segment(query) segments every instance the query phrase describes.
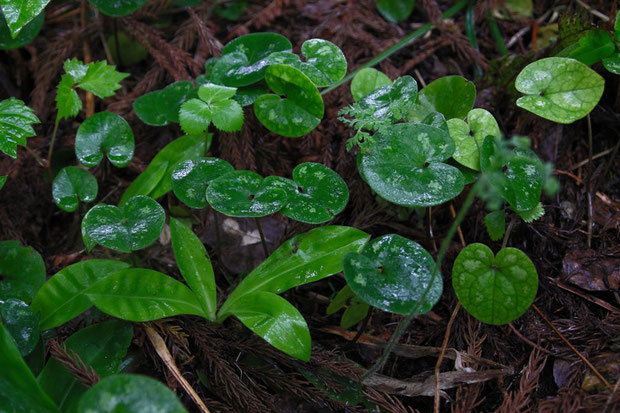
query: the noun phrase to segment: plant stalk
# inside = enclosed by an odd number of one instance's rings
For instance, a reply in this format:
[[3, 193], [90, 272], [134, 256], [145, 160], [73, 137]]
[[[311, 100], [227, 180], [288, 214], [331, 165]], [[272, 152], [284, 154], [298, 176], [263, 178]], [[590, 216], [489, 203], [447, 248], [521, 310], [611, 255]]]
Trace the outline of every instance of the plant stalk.
[[264, 251], [265, 257], [266, 259], [269, 255], [268, 249], [267, 245], [263, 231], [262, 226], [260, 223], [259, 218], [254, 218], [258, 229], [261, 241], [262, 246]]
[[52, 156], [53, 154], [55, 144], [55, 140], [56, 138], [59, 125], [60, 119], [61, 118], [57, 117], [55, 122], [50, 145], [48, 152], [47, 161], [47, 166], [48, 170], [51, 169]]
[[46, 168], [46, 164], [40, 156], [30, 148], [26, 145], [24, 145], [24, 146], [29, 153], [33, 156], [42, 167]]

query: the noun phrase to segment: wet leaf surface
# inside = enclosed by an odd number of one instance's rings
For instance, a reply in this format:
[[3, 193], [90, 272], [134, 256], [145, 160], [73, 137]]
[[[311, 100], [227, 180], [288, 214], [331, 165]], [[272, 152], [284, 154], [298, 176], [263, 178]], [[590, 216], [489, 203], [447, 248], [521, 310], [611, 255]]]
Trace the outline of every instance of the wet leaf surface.
[[139, 97], [133, 104], [133, 108], [137, 116], [145, 123], [152, 126], [165, 126], [172, 122], [179, 123], [179, 110], [182, 104], [188, 99], [194, 96], [196, 92], [192, 81], [178, 81], [167, 86], [163, 89], [147, 93]]
[[467, 80], [460, 76], [444, 76], [430, 83], [419, 92], [417, 102], [414, 108], [409, 112], [408, 119], [413, 121], [420, 122], [432, 112], [438, 112], [444, 115], [445, 119], [448, 120], [455, 118], [464, 119], [469, 111], [472, 110], [476, 96], [476, 89], [474, 83]]
[[206, 195], [206, 189], [212, 181], [230, 172], [234, 172], [234, 168], [227, 162], [218, 158], [206, 158], [202, 157], [195, 160], [189, 160], [179, 163], [172, 172], [171, 179], [172, 189], [179, 200], [191, 208], [200, 209], [208, 206]]
[[36, 292], [42, 286], [45, 281], [46, 275], [46, 269], [42, 258], [39, 253], [31, 247], [22, 247], [18, 241], [0, 241], [0, 300], [5, 300], [13, 298], [29, 303]]
[[22, 356], [26, 356], [32, 352], [37, 344], [40, 335], [39, 322], [39, 315], [34, 313], [26, 303], [20, 300], [13, 299], [9, 299], [5, 301], [0, 301], [0, 321], [4, 326], [15, 342]]
[[98, 191], [98, 186], [96, 178], [88, 171], [84, 169], [76, 167], [65, 167], [57, 174], [52, 184], [52, 193], [55, 203], [63, 210], [67, 212], [72, 212], [76, 210], [80, 201], [87, 203], [91, 202], [96, 198]]
[[122, 167], [126, 166], [131, 162], [134, 152], [134, 137], [130, 125], [120, 116], [110, 112], [99, 112], [83, 122], [78, 129], [75, 140], [75, 150], [77, 158], [84, 166], [91, 167], [97, 166], [102, 159], [105, 153], [112, 164], [117, 167]]

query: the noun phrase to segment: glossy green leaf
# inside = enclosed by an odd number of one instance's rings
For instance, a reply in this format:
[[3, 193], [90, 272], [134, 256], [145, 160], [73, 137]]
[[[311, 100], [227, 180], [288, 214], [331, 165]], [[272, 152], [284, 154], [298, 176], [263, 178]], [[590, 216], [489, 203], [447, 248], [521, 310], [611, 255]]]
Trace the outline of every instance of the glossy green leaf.
[[108, 16], [120, 17], [129, 15], [144, 5], [148, 0], [88, 0], [91, 4], [97, 8], [100, 12]]
[[178, 163], [171, 175], [172, 184], [172, 188], [177, 198], [189, 207], [197, 209], [205, 208], [208, 204], [206, 197], [206, 189], [213, 180], [235, 170], [228, 162], [217, 158], [198, 158], [195, 160], [189, 160]]
[[29, 303], [36, 292], [45, 282], [46, 274], [45, 264], [39, 253], [35, 251], [32, 247], [22, 247], [18, 241], [0, 241], [0, 300], [5, 300], [13, 298]]
[[464, 119], [468, 113], [473, 107], [476, 95], [476, 89], [474, 83], [460, 76], [444, 76], [432, 82], [420, 91], [418, 95], [417, 103], [413, 109], [409, 112], [408, 119], [416, 122], [420, 122], [432, 112], [441, 112], [447, 120], [455, 118]]
[[7, 180], [8, 175], [2, 175], [4, 176], [0, 176], [0, 190], [2, 189], [5, 184]]
[[71, 76], [74, 82], [77, 83], [82, 81], [86, 75], [88, 71], [89, 65], [84, 63], [76, 58], [68, 59], [64, 62], [63, 67], [67, 75]]
[[320, 39], [309, 39], [304, 42], [301, 49], [302, 54], [306, 60], [302, 62], [297, 54], [289, 52], [280, 52], [272, 53], [269, 57], [269, 64], [285, 64], [296, 68], [302, 72], [318, 87], [326, 87], [342, 79], [346, 73], [347, 69], [347, 63], [344, 55], [340, 49], [334, 44], [326, 40]]
[[505, 232], [505, 211], [502, 209], [488, 213], [484, 218], [484, 221], [486, 228], [491, 240], [496, 241], [502, 238]]
[[602, 95], [604, 87], [604, 79], [587, 66], [573, 59], [558, 57], [551, 57], [536, 61], [526, 66], [518, 75], [515, 82], [515, 86], [518, 91], [526, 95], [519, 98], [516, 102], [518, 106], [546, 119], [560, 123], [571, 123], [586, 116], [597, 104]]
[[36, 134], [31, 124], [41, 123], [32, 109], [25, 105], [23, 101], [11, 97], [0, 102], [0, 151], [16, 160], [17, 156], [17, 145], [26, 146], [26, 138], [37, 135]]
[[19, 351], [12, 337], [7, 331], [4, 326], [0, 324], [0, 367], [0, 399], [2, 402], [1, 408], [7, 412], [16, 412], [61, 413], [55, 404], [42, 389], [37, 382], [31, 371], [21, 356]]
[[182, 104], [179, 111], [179, 120], [181, 128], [186, 134], [200, 134], [205, 132], [208, 128], [211, 122], [213, 114], [211, 108], [206, 103], [199, 99], [189, 99]]
[[163, 89], [150, 92], [139, 97], [133, 104], [133, 108], [137, 116], [145, 123], [152, 126], [164, 126], [172, 122], [179, 123], [179, 112], [181, 105], [195, 94], [195, 89], [192, 81], [179, 81], [169, 85]]
[[597, 29], [595, 30], [589, 30], [584, 36], [580, 38], [577, 47], [573, 48], [565, 55], [561, 53], [558, 55], [575, 59], [583, 63], [589, 67], [605, 58], [611, 57], [614, 53], [616, 49], [611, 36], [604, 30]]
[[420, 314], [428, 312], [439, 299], [443, 289], [443, 283], [432, 256], [416, 242], [395, 234], [389, 234], [375, 239], [368, 243], [360, 253], [354, 252], [347, 254], [343, 260], [344, 273], [348, 284], [352, 290], [360, 299], [373, 306], [388, 312], [405, 315], [413, 313]]
[[355, 297], [356, 302], [354, 302], [347, 307], [343, 313], [340, 323], [340, 327], [344, 329], [348, 329], [354, 326], [366, 318], [370, 309], [369, 304], [360, 301]]
[[[256, 101], [254, 105], [255, 114], [259, 121], [268, 129], [273, 132], [286, 137], [300, 137], [310, 132], [319, 124], [324, 113], [324, 105], [321, 96], [313, 82], [299, 70], [287, 65], [277, 64], [268, 67], [265, 73], [265, 79], [268, 85], [277, 95], [267, 94], [260, 96]], [[282, 98], [278, 95], [285, 95], [287, 98]]]
[[337, 173], [321, 164], [312, 162], [307, 162], [298, 165], [293, 171], [293, 180], [279, 177], [267, 177], [265, 180], [282, 189], [286, 192], [287, 203], [285, 207], [280, 210], [282, 214], [297, 221], [314, 224], [324, 223], [332, 219], [345, 208], [349, 198], [349, 193], [347, 185]]
[[395, 80], [393, 84], [384, 86], [365, 96], [359, 101], [359, 105], [363, 108], [370, 108], [373, 112], [372, 117], [377, 119], [386, 118], [391, 122], [395, 122], [404, 118], [407, 113], [415, 103], [418, 91], [417, 82], [410, 76], [402, 76]]
[[110, 161], [114, 166], [121, 167], [127, 166], [132, 160], [135, 146], [133, 133], [128, 123], [119, 115], [109, 112], [99, 112], [84, 121], [77, 130], [75, 141], [75, 150], [78, 160], [84, 165], [88, 167], [96, 167], [102, 159], [105, 152]]
[[473, 316], [484, 323], [497, 325], [506, 324], [521, 316], [529, 307], [535, 298], [538, 286], [538, 278], [536, 270], [530, 259], [520, 250], [513, 248], [504, 248], [495, 256], [489, 248], [482, 244], [477, 243], [468, 245], [459, 255], [454, 263], [452, 280], [454, 289], [459, 300], [465, 309]]
[[105, 98], [114, 95], [116, 89], [121, 88], [120, 81], [129, 76], [129, 73], [118, 72], [115, 66], [111, 65], [108, 65], [106, 60], [88, 63], [88, 69], [84, 78], [79, 81], [78, 86], [82, 89], [90, 92], [100, 98]]
[[[147, 49], [138, 42], [127, 36], [125, 32], [118, 30], [115, 35], [111, 35], [107, 37], [106, 42], [112, 58], [116, 62], [122, 62], [123, 65], [131, 66], [139, 63], [145, 59], [149, 54]], [[118, 50], [117, 50], [117, 42], [118, 44]]]
[[55, 203], [63, 210], [68, 212], [72, 212], [76, 210], [80, 201], [87, 203], [91, 202], [96, 198], [98, 190], [98, 186], [96, 178], [88, 171], [84, 169], [76, 167], [65, 167], [55, 176], [52, 186], [52, 192]]
[[46, 13], [42, 12], [36, 17], [24, 26], [16, 37], [13, 37], [2, 12], [0, 10], [0, 49], [15, 49], [23, 46], [31, 42], [39, 33], [42, 27]]
[[394, 23], [407, 19], [413, 10], [415, 4], [415, 0], [379, 0], [376, 2], [376, 6], [381, 15], [389, 22]]
[[153, 243], [159, 237], [165, 222], [165, 213], [161, 205], [148, 196], [136, 196], [129, 199], [122, 208], [104, 204], [99, 204], [90, 209], [85, 215], [81, 225], [83, 237], [88, 250], [92, 249], [91, 245], [96, 244], [122, 252], [129, 252], [145, 248]]
[[383, 198], [398, 205], [419, 207], [439, 205], [457, 196], [464, 188], [464, 177], [458, 169], [442, 162], [454, 153], [454, 143], [446, 131], [425, 125], [405, 123], [393, 125], [381, 129], [361, 152], [360, 173], [373, 190]]
[[23, 301], [11, 298], [5, 301], [0, 301], [0, 322], [12, 336], [22, 356], [26, 356], [32, 352], [37, 344], [40, 335], [39, 322], [39, 316], [35, 314], [27, 304]]
[[206, 195], [208, 203], [217, 211], [231, 217], [263, 217], [279, 211], [287, 202], [285, 191], [272, 182], [264, 180], [259, 174], [249, 171], [233, 171], [213, 180], [207, 188]]
[[293, 357], [306, 361], [310, 361], [311, 347], [311, 339], [308, 327], [303, 317], [295, 307], [283, 298], [273, 293], [262, 291], [258, 291], [251, 294], [245, 295], [235, 302], [230, 309], [231, 313], [241, 320], [244, 325], [275, 347]]
[[224, 86], [211, 83], [205, 83], [200, 86], [197, 93], [200, 99], [207, 103], [212, 103], [221, 101], [229, 99], [233, 97], [237, 92], [237, 88]]
[[296, 236], [288, 240], [277, 249], [262, 263], [246, 276], [230, 295], [221, 308], [217, 318], [221, 320], [230, 315], [229, 309], [233, 303], [241, 297], [259, 291], [265, 291], [278, 294], [294, 287], [319, 280], [342, 271], [342, 258], [349, 252], [360, 251], [370, 238], [369, 234], [351, 227], [339, 226], [324, 226]]
[[204, 312], [209, 320], [215, 321], [215, 315], [217, 310], [216, 287], [213, 269], [205, 247], [200, 240], [194, 233], [191, 228], [187, 226], [177, 219], [171, 218], [170, 222], [171, 238], [175, 259], [181, 274], [189, 286], [196, 295], [202, 307]]
[[146, 195], [156, 199], [168, 193], [172, 188], [172, 174], [176, 165], [183, 161], [199, 159], [205, 152], [210, 136], [203, 135], [189, 135], [183, 136], [171, 142], [158, 152], [145, 171], [140, 174], [125, 191], [119, 202], [119, 206], [125, 205], [128, 200], [137, 195]]
[[606, 69], [610, 72], [615, 74], [620, 75], [620, 52], [617, 52], [611, 56], [607, 58], [603, 59], [603, 64]]
[[545, 211], [542, 203], [538, 202], [536, 206], [528, 210], [516, 211], [516, 212], [525, 222], [530, 223], [538, 219], [539, 219], [545, 215]]
[[[92, 367], [100, 378], [104, 378], [113, 374], [117, 373], [133, 337], [133, 328], [131, 324], [117, 320], [113, 320], [86, 327], [76, 332], [64, 342], [68, 350], [77, 354], [86, 365]], [[53, 399], [64, 413], [79, 413], [78, 404], [82, 395], [89, 389], [82, 384], [59, 362], [55, 358], [50, 358], [37, 380], [46, 393]]]
[[500, 136], [500, 129], [493, 115], [484, 109], [477, 108], [470, 111], [467, 115], [467, 123], [460, 119], [451, 119], [447, 121], [450, 134], [455, 144], [455, 150], [453, 157], [456, 161], [469, 168], [478, 171], [480, 170], [480, 151], [484, 140], [486, 136]]
[[274, 52], [285, 51], [290, 51], [292, 48], [290, 41], [283, 36], [275, 33], [253, 33], [231, 40], [222, 50], [222, 57], [215, 62], [212, 71], [213, 78], [221, 81], [224, 85], [237, 87], [250, 85], [259, 81], [264, 77], [266, 68], [269, 64], [269, 55]]
[[90, 301], [86, 294], [92, 286], [110, 274], [129, 267], [130, 265], [121, 261], [98, 259], [84, 261], [67, 266], [52, 277], [38, 290], [32, 301], [31, 307], [34, 312], [39, 312], [41, 316], [40, 323], [40, 328], [44, 330], [59, 326], [76, 317], [92, 306]]
[[196, 295], [188, 287], [165, 274], [156, 271], [145, 269], [124, 269], [108, 276], [91, 287], [87, 294], [93, 304], [102, 311], [114, 317], [130, 321], [141, 322], [159, 319], [181, 314], [196, 315], [206, 317]]
[[75, 81], [71, 74], [66, 73], [61, 76], [61, 80], [57, 87], [57, 92], [55, 100], [56, 102], [57, 116], [57, 120], [68, 119], [77, 115], [83, 106], [82, 102], [75, 89], [74, 86]]
[[17, 36], [27, 24], [36, 18], [37, 16], [41, 15], [45, 7], [51, 0], [0, 0], [0, 5], [2, 13], [10, 30], [12, 38], [16, 38]]
[[145, 413], [149, 412], [166, 413], [187, 413], [186, 410], [169, 388], [152, 378], [138, 375], [124, 374], [110, 376], [102, 380], [86, 392], [79, 403], [78, 409], [79, 413], [118, 413], [122, 412], [133, 413]]
[[264, 94], [268, 93], [269, 91], [266, 84], [263, 82], [259, 82], [259, 83], [238, 89], [237, 92], [233, 98], [236, 101], [243, 107], [245, 107], [254, 104], [257, 99]]
[[359, 71], [355, 76], [351, 82], [351, 92], [355, 101], [358, 101], [367, 95], [384, 86], [388, 86], [393, 84], [389, 77], [374, 68], [366, 68]]

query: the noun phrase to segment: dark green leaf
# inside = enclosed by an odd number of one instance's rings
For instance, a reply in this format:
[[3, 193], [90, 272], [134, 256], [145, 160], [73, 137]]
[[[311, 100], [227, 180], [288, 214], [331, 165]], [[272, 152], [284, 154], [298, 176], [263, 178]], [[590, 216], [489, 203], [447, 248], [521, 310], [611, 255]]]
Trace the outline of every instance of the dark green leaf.
[[[139, 63], [145, 59], [148, 55], [148, 50], [138, 42], [132, 39], [125, 34], [125, 32], [119, 30], [115, 35], [107, 36], [106, 43], [110, 51], [112, 59], [116, 62], [122, 62], [123, 65], [131, 66]], [[117, 42], [118, 46], [119, 50], [117, 50]]]
[[87, 0], [102, 13], [109, 16], [120, 17], [129, 15], [144, 5], [148, 0]]
[[64, 167], [56, 176], [52, 185], [52, 192], [55, 203], [63, 210], [68, 212], [72, 212], [76, 210], [80, 201], [87, 203], [91, 202], [97, 197], [98, 187], [97, 181], [93, 175], [88, 171], [77, 167]]
[[419, 92], [416, 106], [409, 113], [408, 118], [413, 121], [420, 122], [430, 113], [435, 112], [441, 112], [447, 120], [455, 118], [464, 119], [469, 111], [473, 108], [476, 95], [476, 89], [474, 83], [467, 80], [460, 76], [444, 76], [434, 81], [429, 84]]
[[181, 106], [184, 102], [195, 94], [195, 89], [192, 81], [180, 81], [168, 85], [166, 88], [148, 93], [141, 96], [133, 103], [133, 108], [137, 116], [145, 123], [152, 126], [164, 126], [172, 122], [179, 123], [179, 111]]
[[351, 83], [351, 92], [355, 101], [358, 101], [367, 95], [384, 86], [392, 85], [393, 82], [383, 73], [373, 68], [365, 68], [358, 72], [353, 79]]
[[575, 59], [583, 63], [589, 67], [605, 58], [611, 57], [614, 53], [616, 49], [611, 36], [603, 30], [598, 29], [588, 31], [585, 35], [579, 39], [578, 46], [570, 51], [567, 55], [561, 53], [557, 56], [563, 56]]
[[15, 49], [23, 46], [31, 42], [39, 33], [42, 27], [44, 21], [45, 13], [42, 12], [22, 28], [17, 37], [13, 38], [11, 32], [1, 11], [0, 12], [0, 49]]
[[407, 19], [412, 12], [415, 5], [415, 0], [378, 0], [376, 4], [378, 10], [383, 17], [389, 22], [394, 23]]
[[504, 234], [505, 230], [505, 212], [503, 209], [495, 211], [489, 213], [484, 217], [484, 221], [486, 228], [491, 240], [496, 241], [502, 238]]
[[45, 7], [51, 0], [0, 0], [0, 5], [2, 13], [11, 33], [11, 37], [16, 38], [17, 36], [27, 24], [42, 14]]
[[89, 210], [82, 221], [82, 233], [86, 246], [97, 244], [122, 252], [129, 252], [145, 248], [153, 243], [159, 236], [163, 228], [165, 220], [165, 213], [162, 207], [151, 198], [144, 196], [136, 196], [129, 199], [122, 208], [104, 204], [99, 204]]
[[13, 338], [22, 356], [25, 356], [31, 353], [37, 344], [40, 335], [39, 322], [39, 316], [35, 314], [27, 304], [23, 301], [11, 298], [5, 301], [0, 301], [0, 321]]
[[500, 132], [498, 124], [493, 115], [484, 109], [477, 108], [470, 111], [467, 115], [467, 123], [460, 119], [455, 118], [451, 119], [447, 122], [451, 136], [454, 141], [456, 147], [453, 156], [454, 159], [463, 165], [471, 169], [478, 171], [480, 170], [480, 151], [484, 140], [486, 136], [499, 136]]
[[336, 295], [332, 300], [328, 306], [326, 310], [326, 314], [329, 315], [333, 314], [340, 310], [341, 308], [345, 307], [347, 303], [351, 298], [355, 297], [355, 295], [349, 286], [345, 285]]
[[0, 151], [16, 160], [17, 156], [17, 145], [27, 146], [26, 138], [37, 135], [36, 134], [31, 124], [41, 123], [32, 109], [25, 105], [23, 101], [11, 97], [0, 102]]
[[195, 160], [188, 160], [177, 164], [171, 175], [172, 184], [172, 188], [177, 198], [189, 207], [197, 209], [205, 208], [208, 204], [206, 197], [206, 188], [213, 180], [235, 170], [227, 161], [216, 158], [198, 158]]
[[530, 306], [536, 295], [538, 284], [538, 278], [536, 270], [530, 259], [520, 250], [513, 248], [503, 248], [495, 257], [489, 248], [482, 244], [477, 243], [468, 245], [459, 255], [455, 261], [453, 269], [453, 286], [457, 296], [462, 305], [472, 316], [485, 323], [497, 325], [506, 324], [521, 316]]
[[230, 1], [222, 4], [218, 4], [214, 9], [214, 10], [219, 16], [229, 20], [234, 21], [238, 19], [245, 11], [247, 7], [247, 1]]
[[115, 91], [122, 87], [118, 82], [129, 76], [129, 74], [116, 71], [116, 67], [112, 65], [108, 65], [106, 60], [94, 62], [88, 64], [88, 69], [85, 76], [77, 85], [82, 89], [88, 91], [100, 98], [104, 98], [114, 95]]
[[134, 149], [135, 146], [133, 133], [128, 123], [119, 115], [109, 112], [99, 112], [94, 115], [83, 122], [78, 129], [75, 140], [75, 150], [78, 160], [84, 165], [88, 167], [96, 167], [103, 158], [104, 152], [112, 164], [118, 167], [123, 167], [128, 165], [133, 157]]
[[443, 289], [442, 279], [431, 255], [417, 243], [401, 236], [394, 234], [389, 234], [375, 239], [368, 243], [360, 253], [353, 252], [346, 255], [343, 260], [344, 273], [348, 284], [356, 295], [362, 300], [371, 305], [386, 311], [404, 315], [413, 313], [420, 314], [428, 312], [439, 299]]
[[35, 251], [32, 247], [22, 247], [18, 241], [0, 241], [0, 300], [6, 300], [10, 298], [14, 298], [29, 303], [36, 292], [45, 282], [46, 274], [45, 264], [39, 253]]
[[362, 321], [368, 314], [370, 307], [367, 303], [357, 301], [357, 302], [353, 303], [346, 308], [342, 315], [340, 323], [340, 327], [344, 329], [348, 329], [352, 327]]
[[61, 270], [48, 280], [37, 292], [32, 301], [31, 307], [33, 311], [41, 313], [40, 328], [44, 330], [58, 326], [78, 316], [92, 306], [86, 294], [91, 287], [110, 274], [129, 267], [128, 263], [112, 260], [94, 259], [73, 264]]
[[404, 118], [415, 102], [417, 95], [417, 82], [410, 76], [404, 76], [398, 78], [393, 84], [384, 86], [365, 96], [359, 101], [359, 105], [363, 108], [368, 108], [373, 109], [373, 119], [386, 118], [391, 122], [395, 122]]
[[4, 176], [0, 176], [0, 190], [1, 190], [6, 182], [7, 179], [7, 175], [2, 175]]

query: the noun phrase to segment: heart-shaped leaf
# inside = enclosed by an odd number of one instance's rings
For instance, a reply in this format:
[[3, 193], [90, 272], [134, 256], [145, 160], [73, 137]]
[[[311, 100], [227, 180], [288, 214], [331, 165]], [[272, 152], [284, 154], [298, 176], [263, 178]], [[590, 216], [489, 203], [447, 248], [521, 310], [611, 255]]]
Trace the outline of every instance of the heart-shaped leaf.
[[311, 339], [308, 327], [303, 317], [296, 308], [283, 298], [271, 292], [259, 291], [245, 296], [235, 302], [230, 311], [247, 327], [272, 345], [290, 356], [306, 361], [310, 360], [311, 346]]
[[[100, 378], [104, 378], [118, 372], [133, 337], [133, 329], [132, 324], [118, 320], [109, 321], [89, 326], [78, 331], [68, 338], [64, 343], [67, 349], [78, 356], [85, 365], [92, 367]], [[37, 380], [45, 391], [65, 413], [79, 413], [78, 404], [82, 395], [89, 389], [82, 384], [56, 359], [50, 358]]]
[[181, 314], [188, 314], [206, 317], [196, 295], [188, 287], [163, 273], [146, 269], [124, 269], [108, 276], [91, 287], [87, 294], [92, 303], [98, 308], [111, 316], [130, 321], [141, 322], [159, 319]]
[[231, 217], [263, 217], [279, 211], [287, 203], [286, 192], [272, 182], [266, 181], [259, 174], [249, 171], [233, 171], [213, 180], [206, 190], [207, 201], [215, 210]]
[[513, 248], [502, 248], [496, 256], [485, 244], [474, 243], [467, 246], [459, 255], [454, 262], [452, 279], [455, 292], [463, 307], [473, 316], [484, 323], [497, 325], [506, 324], [521, 316], [529, 307], [535, 298], [538, 286], [538, 278], [536, 270], [530, 259], [520, 250]]
[[199, 158], [195, 160], [188, 160], [180, 163], [176, 166], [171, 175], [172, 184], [172, 188], [177, 198], [189, 207], [197, 209], [205, 208], [208, 204], [206, 197], [206, 189], [213, 180], [235, 170], [228, 162], [217, 158]]
[[385, 127], [379, 131], [361, 152], [360, 173], [373, 190], [383, 198], [398, 205], [419, 207], [439, 205], [457, 196], [464, 188], [464, 178], [459, 169], [441, 162], [453, 155], [454, 143], [445, 130], [421, 124], [402, 123]]
[[515, 86], [518, 91], [527, 95], [519, 98], [516, 102], [518, 106], [546, 119], [560, 123], [571, 123], [586, 116], [597, 104], [602, 95], [604, 87], [604, 81], [601, 76], [584, 64], [573, 59], [558, 57], [551, 57], [536, 61], [526, 66], [518, 75], [515, 82]]
[[2, 14], [10, 30], [12, 38], [16, 38], [18, 34], [22, 31], [27, 24], [42, 14], [45, 7], [51, 0], [0, 0], [0, 5]]
[[29, 303], [36, 292], [45, 282], [46, 274], [45, 264], [39, 253], [35, 251], [32, 247], [22, 247], [18, 241], [0, 241], [0, 300], [4, 301], [8, 299], [13, 298]]
[[79, 403], [78, 411], [85, 413], [149, 412], [168, 413], [188, 413], [170, 389], [161, 383], [149, 377], [129, 374], [109, 376], [100, 381], [83, 395]]
[[31, 307], [33, 311], [41, 314], [40, 328], [44, 330], [59, 326], [76, 317], [92, 306], [91, 302], [86, 295], [90, 287], [110, 274], [129, 267], [129, 264], [119, 261], [112, 260], [94, 259], [73, 264], [61, 270], [48, 280], [37, 292], [32, 301]]
[[116, 0], [112, 1], [108, 0], [88, 0], [94, 6], [102, 13], [108, 16], [120, 17], [129, 15], [144, 5], [148, 0]]
[[344, 55], [338, 47], [329, 41], [321, 39], [309, 39], [304, 42], [301, 49], [301, 53], [307, 59], [303, 63], [297, 54], [289, 52], [278, 52], [272, 53], [269, 57], [269, 64], [284, 64], [292, 66], [298, 69], [302, 72], [318, 87], [326, 87], [342, 79], [346, 73], [347, 69], [347, 63]]
[[22, 356], [26, 356], [32, 352], [37, 344], [40, 332], [39, 325], [39, 316], [33, 312], [29, 306], [24, 301], [13, 299], [9, 299], [5, 301], [0, 301], [0, 322], [12, 336]]
[[171, 176], [176, 165], [183, 161], [197, 159], [201, 157], [210, 143], [211, 135], [206, 136], [203, 134], [199, 135], [187, 135], [174, 140], [168, 144], [158, 152], [144, 172], [139, 175], [125, 191], [119, 202], [119, 206], [123, 206], [128, 200], [137, 195], [145, 195], [156, 199], [168, 193], [172, 188], [172, 178]]
[[229, 42], [222, 50], [222, 57], [214, 62], [211, 72], [212, 79], [217, 83], [222, 83], [227, 86], [232, 86], [236, 87], [245, 86], [258, 82], [264, 77], [266, 68], [269, 64], [269, 54], [281, 51], [290, 51], [292, 48], [290, 41], [283, 36], [275, 33], [253, 33], [236, 38]]
[[393, 84], [389, 77], [383, 73], [373, 68], [366, 68], [359, 71], [355, 76], [351, 82], [351, 92], [355, 101], [358, 101], [367, 95], [384, 86], [388, 86]]
[[456, 148], [453, 157], [456, 161], [469, 168], [478, 171], [480, 170], [480, 153], [483, 142], [486, 136], [499, 136], [500, 132], [498, 124], [493, 115], [484, 109], [477, 108], [470, 111], [467, 115], [467, 123], [460, 119], [455, 118], [447, 121], [451, 137], [454, 141]]
[[93, 175], [88, 171], [77, 167], [65, 167], [55, 176], [52, 186], [52, 192], [55, 203], [63, 210], [68, 212], [72, 212], [76, 210], [80, 201], [87, 203], [92, 201], [97, 197], [98, 187], [97, 181]]
[[288, 203], [280, 212], [284, 215], [297, 221], [314, 224], [326, 222], [342, 211], [348, 202], [349, 194], [347, 185], [337, 173], [319, 163], [308, 162], [298, 165], [293, 171], [293, 180], [279, 177], [267, 177], [265, 180], [283, 189], [286, 193]]
[[122, 208], [104, 204], [98, 204], [87, 212], [82, 222], [82, 234], [86, 247], [90, 251], [96, 244], [122, 252], [129, 252], [145, 248], [154, 242], [159, 236], [163, 228], [165, 220], [165, 213], [162, 207], [151, 198], [144, 196], [135, 196], [127, 201]]
[[0, 102], [0, 151], [16, 160], [17, 156], [17, 145], [26, 146], [26, 138], [37, 135], [34, 130], [32, 124], [40, 123], [39, 119], [34, 114], [32, 109], [25, 105], [23, 101], [11, 97]]
[[319, 280], [342, 271], [342, 259], [347, 252], [360, 251], [370, 238], [369, 234], [354, 228], [342, 226], [323, 226], [299, 235], [288, 240], [272, 253], [268, 258], [241, 281], [222, 306], [217, 319], [222, 320], [230, 314], [229, 308], [236, 300], [245, 295], [260, 291], [265, 291], [278, 294], [294, 287]]
[[381, 15], [388, 21], [392, 23], [396, 23], [403, 20], [407, 19], [413, 10], [415, 4], [415, 0], [379, 0], [376, 2], [376, 6]]
[[440, 298], [443, 288], [442, 279], [431, 255], [417, 243], [401, 236], [394, 234], [389, 234], [375, 239], [368, 243], [360, 253], [354, 252], [347, 254], [343, 260], [344, 273], [348, 284], [358, 297], [369, 304], [385, 311], [404, 315], [413, 313], [422, 314], [428, 312]]
[[455, 118], [464, 119], [468, 113], [473, 107], [476, 95], [476, 89], [474, 83], [460, 76], [444, 76], [430, 83], [419, 92], [417, 102], [414, 108], [409, 112], [408, 119], [416, 122], [420, 122], [432, 112], [441, 112], [447, 120]]
[[15, 38], [11, 35], [11, 31], [6, 21], [2, 12], [0, 10], [0, 49], [15, 49], [23, 46], [31, 42], [39, 33], [42, 27], [46, 13], [42, 12], [36, 17], [24, 26]]
[[133, 157], [134, 149], [134, 138], [133, 133], [128, 123], [119, 115], [109, 112], [99, 112], [84, 121], [78, 129], [75, 140], [75, 150], [78, 160], [84, 165], [88, 167], [96, 167], [103, 158], [104, 152], [112, 164], [118, 167], [123, 167], [128, 165]]
[[[277, 64], [268, 67], [265, 73], [265, 79], [268, 85], [277, 95], [271, 94], [266, 94], [259, 97], [254, 104], [255, 115], [266, 128], [273, 132], [286, 137], [300, 137], [310, 132], [319, 124], [324, 113], [324, 105], [321, 96], [313, 82], [299, 70], [287, 65]], [[285, 95], [284, 100], [279, 95]]]
[[137, 116], [145, 123], [152, 126], [164, 126], [172, 122], [179, 123], [179, 111], [182, 104], [187, 100], [195, 95], [195, 87], [191, 81], [179, 81], [169, 85], [163, 89], [147, 93], [139, 97], [133, 104], [133, 108]]

